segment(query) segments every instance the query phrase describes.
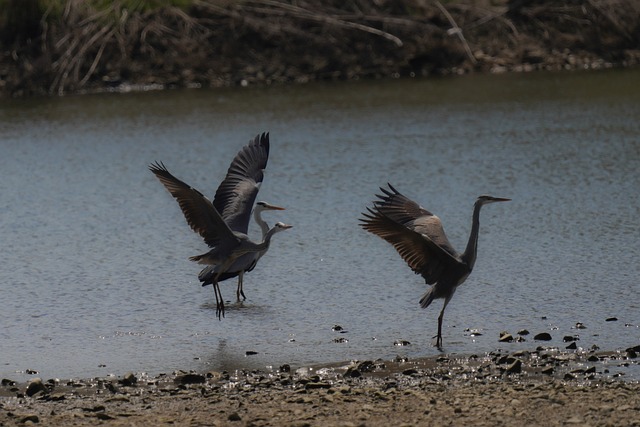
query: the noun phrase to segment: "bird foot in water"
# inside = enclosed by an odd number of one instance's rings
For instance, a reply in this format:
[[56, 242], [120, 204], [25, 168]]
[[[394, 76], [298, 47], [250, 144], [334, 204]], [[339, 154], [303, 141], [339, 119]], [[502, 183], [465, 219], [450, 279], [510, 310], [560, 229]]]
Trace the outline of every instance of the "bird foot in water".
[[223, 303], [219, 304], [217, 304], [216, 311], [216, 316], [217, 316], [220, 321], [222, 317], [225, 317], [225, 308]]
[[434, 336], [433, 335], [432, 339], [436, 339], [435, 346], [437, 348], [441, 351], [443, 351], [442, 346], [442, 336], [438, 335]]

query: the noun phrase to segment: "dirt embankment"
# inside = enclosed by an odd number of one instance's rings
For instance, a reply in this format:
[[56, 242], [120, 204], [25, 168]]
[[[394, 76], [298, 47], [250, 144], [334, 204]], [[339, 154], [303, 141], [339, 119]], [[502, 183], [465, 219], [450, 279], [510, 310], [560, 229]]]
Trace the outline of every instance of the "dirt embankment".
[[259, 0], [236, 2], [213, 0], [194, 0], [188, 9], [168, 7], [148, 11], [127, 9], [119, 2], [105, 2], [107, 9], [97, 10], [81, 0], [66, 0], [63, 10], [46, 10], [36, 22], [23, 21], [17, 33], [0, 20], [0, 96], [23, 96], [147, 88], [186, 87], [213, 87], [238, 85], [456, 74], [482, 72], [582, 69], [633, 66], [640, 64], [640, 3], [634, 0], [501, 0], [433, 1], [429, 0], [385, 1], [302, 1]]

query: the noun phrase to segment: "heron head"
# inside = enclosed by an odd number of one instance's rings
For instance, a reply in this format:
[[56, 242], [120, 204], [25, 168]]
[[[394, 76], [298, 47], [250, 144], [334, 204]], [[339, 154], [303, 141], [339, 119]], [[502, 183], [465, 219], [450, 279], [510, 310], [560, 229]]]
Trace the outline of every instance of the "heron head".
[[294, 226], [290, 225], [281, 222], [277, 222], [274, 226], [274, 227], [276, 230], [277, 231], [283, 231], [293, 227]]
[[479, 196], [476, 203], [479, 203], [483, 205], [491, 203], [511, 201], [511, 199], [507, 198], [503, 198], [495, 197], [488, 195], [483, 195]]
[[255, 209], [260, 211], [269, 210], [285, 210], [285, 208], [270, 204], [264, 201], [260, 201], [256, 203], [256, 205]]

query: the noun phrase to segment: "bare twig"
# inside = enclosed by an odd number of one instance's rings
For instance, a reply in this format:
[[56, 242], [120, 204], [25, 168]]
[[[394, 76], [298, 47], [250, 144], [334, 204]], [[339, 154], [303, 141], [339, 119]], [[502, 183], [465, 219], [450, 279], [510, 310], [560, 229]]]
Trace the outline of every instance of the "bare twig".
[[472, 52], [463, 34], [461, 29], [450, 14], [438, 0], [436, 0], [435, 3], [448, 20], [452, 27], [448, 32], [450, 34], [456, 34], [461, 41], [469, 58], [473, 64], [478, 63]]

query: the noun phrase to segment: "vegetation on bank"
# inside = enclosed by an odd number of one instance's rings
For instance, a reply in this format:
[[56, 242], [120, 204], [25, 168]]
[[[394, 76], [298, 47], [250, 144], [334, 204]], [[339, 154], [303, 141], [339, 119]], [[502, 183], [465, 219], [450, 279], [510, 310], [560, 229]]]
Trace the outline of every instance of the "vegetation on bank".
[[640, 3], [635, 0], [415, 0], [392, 1], [345, 0], [114, 0], [0, 0], [0, 96], [22, 96], [105, 90], [126, 87], [203, 87], [320, 80], [435, 75], [481, 71], [524, 71], [540, 69], [566, 69], [637, 65], [640, 61]]

